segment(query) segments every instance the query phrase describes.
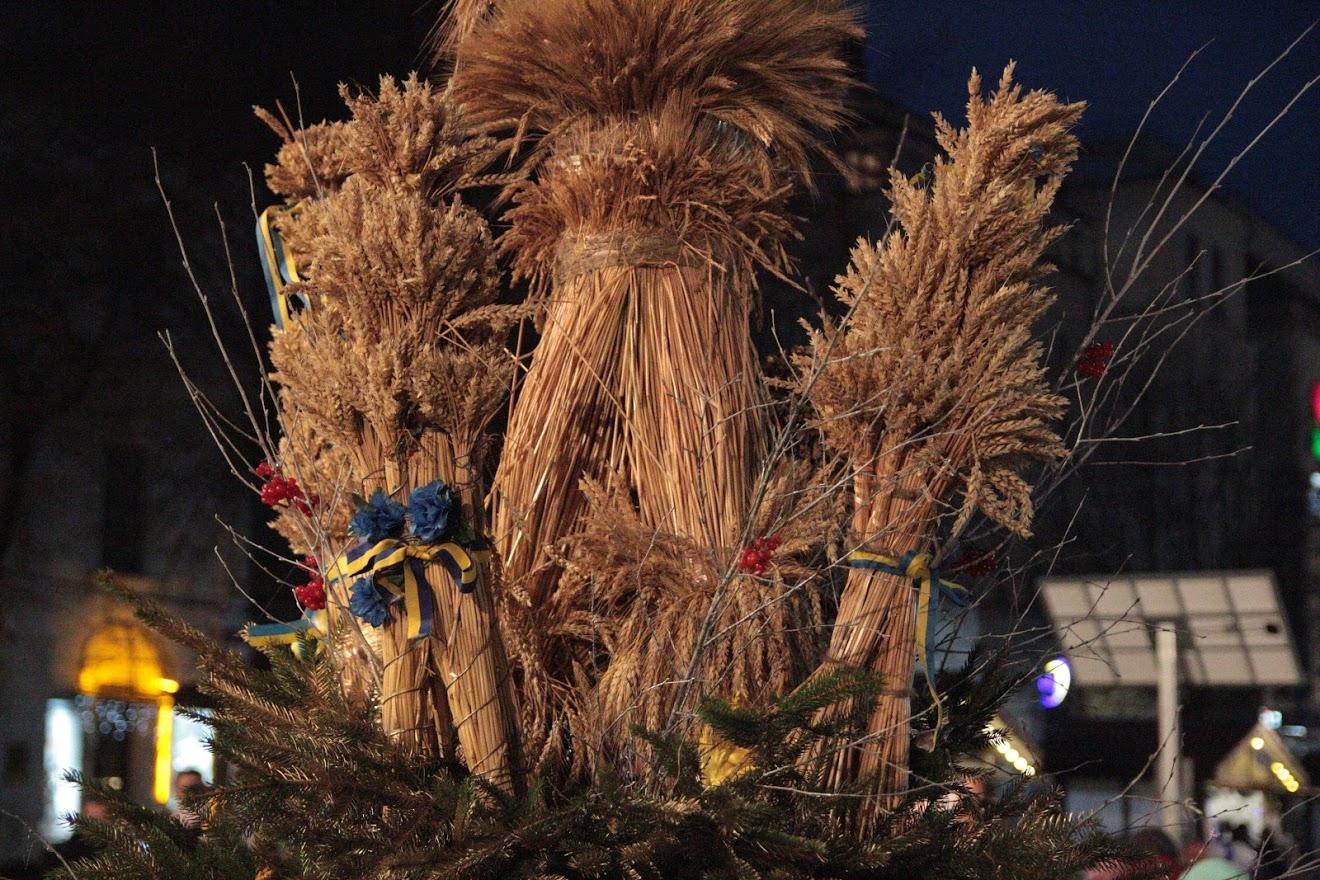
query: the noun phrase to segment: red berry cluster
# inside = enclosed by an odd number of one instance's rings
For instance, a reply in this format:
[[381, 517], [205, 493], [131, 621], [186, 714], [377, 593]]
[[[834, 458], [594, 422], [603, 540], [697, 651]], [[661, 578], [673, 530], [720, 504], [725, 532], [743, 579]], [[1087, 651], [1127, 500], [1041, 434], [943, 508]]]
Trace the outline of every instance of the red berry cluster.
[[1076, 368], [1079, 373], [1089, 378], [1098, 379], [1103, 376], [1110, 360], [1114, 353], [1114, 346], [1112, 342], [1105, 341], [1089, 344], [1081, 353], [1076, 362]]
[[952, 572], [972, 577], [984, 577], [993, 573], [996, 568], [996, 562], [993, 552], [970, 547], [963, 550], [955, 559], [950, 567]]
[[738, 558], [737, 566], [740, 571], [758, 575], [764, 574], [773, 555], [782, 542], [777, 534], [763, 538], [757, 539], [752, 546], [746, 547], [742, 550]]
[[320, 499], [315, 495], [307, 497], [294, 477], [285, 478], [268, 462], [264, 461], [255, 468], [255, 474], [264, 481], [260, 491], [260, 498], [263, 504], [273, 508], [283, 505], [293, 507], [305, 516], [311, 516], [313, 507], [319, 505]]
[[315, 557], [309, 555], [304, 558], [303, 566], [310, 574], [307, 584], [293, 588], [294, 597], [302, 607], [312, 610], [323, 610], [326, 606], [326, 599], [325, 584]]

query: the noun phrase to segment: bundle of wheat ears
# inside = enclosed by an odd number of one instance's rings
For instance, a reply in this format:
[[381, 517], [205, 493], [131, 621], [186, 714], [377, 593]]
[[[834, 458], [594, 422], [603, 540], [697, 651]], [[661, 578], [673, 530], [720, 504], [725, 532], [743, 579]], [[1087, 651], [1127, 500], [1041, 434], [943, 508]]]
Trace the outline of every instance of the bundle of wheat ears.
[[[458, 594], [435, 563], [436, 630], [411, 641], [396, 607], [376, 640], [347, 611], [343, 584], [331, 590], [331, 647], [349, 682], [379, 652], [381, 724], [408, 748], [450, 754], [484, 777], [516, 788], [529, 768], [556, 759], [568, 774], [608, 768], [645, 776], [632, 725], [661, 729], [690, 721], [689, 693], [754, 702], [791, 691], [819, 669], [848, 664], [882, 671], [890, 687], [870, 726], [876, 741], [841, 747], [834, 758], [836, 787], [874, 779], [874, 813], [905, 789], [914, 649], [912, 580], [872, 570], [850, 570], [832, 624], [821, 615], [833, 536], [884, 554], [928, 553], [965, 528], [974, 511], [1023, 536], [1031, 524], [1029, 464], [1063, 454], [1050, 425], [1064, 403], [1047, 391], [1032, 327], [1051, 300], [1040, 284], [1050, 202], [1077, 149], [1069, 131], [1082, 109], [1012, 85], [1010, 68], [988, 101], [973, 73], [966, 130], [938, 121], [942, 158], [927, 189], [894, 177], [894, 232], [879, 244], [860, 243], [835, 290], [846, 317], [811, 330], [786, 407], [762, 377], [749, 328], [758, 272], [791, 273], [781, 244], [794, 230], [785, 206], [793, 187], [807, 182], [823, 136], [841, 122], [848, 74], [841, 50], [859, 34], [851, 11], [835, 0], [484, 0], [462, 4], [443, 47], [453, 73], [445, 89], [383, 79], [378, 97], [349, 97], [350, 119], [297, 129], [266, 116], [286, 141], [266, 179], [296, 210], [278, 220], [310, 306], [277, 331], [271, 350], [285, 431], [280, 463], [326, 501], [309, 518], [286, 512], [278, 525], [299, 552], [344, 548], [349, 495], [380, 489], [397, 498], [437, 478], [459, 489], [474, 533], [492, 538], [495, 559], [474, 593]], [[457, 195], [464, 185], [499, 183], [506, 231], [493, 243], [486, 221]], [[529, 291], [524, 306], [501, 305], [499, 250]], [[508, 404], [499, 461], [487, 461], [488, 429]], [[748, 567], [743, 549], [774, 534], [774, 559]], [[848, 460], [848, 480], [823, 460], [832, 450]], [[781, 423], [771, 413], [805, 409], [815, 417]]]
[[[274, 335], [271, 354], [288, 430], [284, 447], [294, 471], [320, 477], [308, 485], [322, 498], [345, 497], [343, 485], [327, 485], [324, 464], [332, 460], [345, 465], [337, 479], [359, 495], [377, 491], [406, 498], [410, 491], [439, 479], [458, 491], [474, 531], [481, 532], [485, 496], [481, 472], [486, 425], [500, 408], [514, 366], [502, 343], [510, 311], [497, 305], [499, 275], [487, 222], [454, 195], [455, 185], [486, 162], [487, 142], [460, 134], [442, 94], [414, 78], [400, 85], [386, 77], [377, 97], [349, 97], [350, 121], [286, 134], [287, 143], [266, 175], [270, 186], [300, 208], [281, 217], [282, 236], [309, 279], [299, 287], [312, 305]], [[435, 629], [430, 637], [410, 640], [400, 607], [392, 607], [380, 639], [382, 725], [404, 748], [460, 755], [470, 768], [502, 783], [512, 780], [518, 745], [512, 684], [494, 614], [494, 573], [485, 571], [482, 588], [466, 594], [453, 589], [443, 564], [431, 561], [424, 575], [434, 585]], [[332, 622], [353, 628], [342, 581], [332, 585]], [[320, 441], [314, 449], [301, 445], [311, 436]]]

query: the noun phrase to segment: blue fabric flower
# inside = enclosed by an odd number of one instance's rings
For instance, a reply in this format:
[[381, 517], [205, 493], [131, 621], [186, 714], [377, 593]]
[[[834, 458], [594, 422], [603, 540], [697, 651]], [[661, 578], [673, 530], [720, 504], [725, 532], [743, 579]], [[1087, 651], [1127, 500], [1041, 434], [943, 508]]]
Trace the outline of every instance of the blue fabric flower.
[[362, 578], [355, 582], [351, 589], [349, 609], [352, 614], [374, 627], [379, 627], [385, 622], [388, 616], [388, 606], [374, 582], [371, 578]]
[[381, 489], [377, 489], [364, 506], [360, 507], [350, 520], [350, 528], [355, 535], [362, 540], [373, 544], [390, 537], [399, 537], [404, 524], [405, 510], [402, 505], [390, 499]]
[[425, 543], [437, 543], [451, 536], [457, 531], [461, 514], [461, 504], [457, 493], [442, 481], [434, 481], [412, 491], [410, 495], [408, 511], [411, 521], [412, 533]]

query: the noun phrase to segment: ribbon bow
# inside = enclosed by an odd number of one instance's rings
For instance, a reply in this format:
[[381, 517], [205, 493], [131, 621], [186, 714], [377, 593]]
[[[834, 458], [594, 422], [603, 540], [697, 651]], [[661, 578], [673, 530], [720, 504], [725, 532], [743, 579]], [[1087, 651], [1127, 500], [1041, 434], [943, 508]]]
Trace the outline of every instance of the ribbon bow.
[[320, 640], [324, 638], [328, 630], [325, 611], [307, 609], [300, 618], [286, 623], [254, 624], [247, 626], [246, 639], [253, 647], [266, 648], [281, 645], [288, 645], [297, 655], [300, 645], [306, 640]]
[[300, 294], [289, 295], [284, 291], [287, 285], [301, 282], [295, 262], [284, 246], [281, 237], [271, 222], [273, 213], [282, 209], [276, 207], [264, 209], [257, 220], [256, 229], [263, 273], [270, 297], [275, 323], [282, 330], [291, 316], [290, 299], [297, 298], [302, 308], [307, 308], [310, 304], [306, 297]]
[[925, 676], [936, 710], [936, 733], [943, 725], [943, 709], [930, 667], [929, 649], [933, 642], [938, 620], [938, 611], [941, 598], [947, 599], [960, 607], [965, 607], [969, 593], [966, 587], [940, 579], [937, 569], [932, 568], [930, 555], [910, 550], [900, 558], [857, 549], [848, 555], [850, 567], [879, 571], [912, 580], [918, 592], [915, 638], [918, 662]]
[[362, 575], [370, 577], [377, 586], [384, 587], [396, 599], [403, 598], [407, 624], [407, 635], [410, 639], [430, 635], [433, 623], [432, 591], [424, 572], [425, 563], [437, 560], [443, 564], [460, 593], [470, 593], [475, 590], [480, 578], [480, 565], [490, 558], [490, 549], [472, 549], [450, 542], [431, 544], [410, 543], [399, 539], [388, 538], [373, 545], [365, 542], [353, 547], [333, 564], [325, 575], [327, 581], [346, 580]]

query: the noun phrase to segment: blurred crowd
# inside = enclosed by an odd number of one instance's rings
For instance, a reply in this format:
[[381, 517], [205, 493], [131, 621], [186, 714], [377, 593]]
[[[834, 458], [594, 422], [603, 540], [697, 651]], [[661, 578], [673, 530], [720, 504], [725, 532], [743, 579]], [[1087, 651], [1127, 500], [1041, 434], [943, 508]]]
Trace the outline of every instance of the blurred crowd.
[[[57, 868], [67, 867], [75, 861], [95, 855], [97, 846], [75, 828], [74, 834], [65, 841], [46, 847], [38, 857], [28, 862], [0, 867], [0, 877], [4, 880], [37, 880]], [[175, 777], [171, 813], [185, 828], [200, 833], [200, 817], [188, 807], [206, 792], [203, 775], [198, 770], [188, 769], [179, 772]], [[106, 804], [85, 790], [79, 816], [80, 820], [103, 821], [109, 817]]]
[[1221, 823], [1216, 833], [1208, 839], [1194, 839], [1180, 849], [1164, 831], [1154, 828], [1141, 829], [1131, 834], [1129, 841], [1139, 860], [1134, 866], [1097, 868], [1087, 873], [1084, 880], [1124, 880], [1129, 877], [1162, 877], [1180, 880], [1275, 880], [1285, 877], [1311, 876], [1306, 872], [1299, 873], [1296, 847], [1282, 835], [1270, 833], [1258, 840], [1253, 838], [1247, 826]]

